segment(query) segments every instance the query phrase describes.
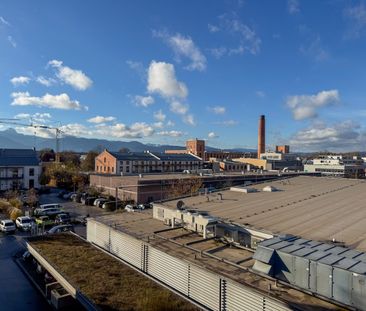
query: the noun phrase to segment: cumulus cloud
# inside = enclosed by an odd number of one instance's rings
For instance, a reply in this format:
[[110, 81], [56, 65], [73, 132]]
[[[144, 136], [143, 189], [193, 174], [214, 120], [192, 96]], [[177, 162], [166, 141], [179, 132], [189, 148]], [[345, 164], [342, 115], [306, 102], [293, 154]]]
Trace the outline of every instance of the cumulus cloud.
[[151, 96], [144, 96], [136, 95], [133, 100], [136, 106], [141, 107], [145, 107], [145, 108], [151, 105], [155, 102], [153, 97]]
[[56, 83], [56, 80], [52, 78], [47, 78], [43, 76], [39, 76], [36, 78], [36, 82], [38, 82], [40, 84], [48, 87]]
[[164, 122], [166, 118], [166, 116], [162, 111], [161, 109], [155, 112], [154, 113], [153, 118], [154, 116], [154, 119], [160, 122]]
[[288, 0], [287, 3], [287, 8], [289, 13], [292, 14], [296, 14], [300, 12], [300, 5], [298, 0]]
[[11, 106], [34, 106], [66, 110], [76, 110], [89, 109], [85, 106], [83, 106], [76, 100], [71, 100], [69, 96], [65, 93], [57, 95], [53, 95], [46, 93], [44, 96], [40, 97], [31, 96], [29, 92], [14, 92], [10, 95], [13, 99]]
[[202, 71], [206, 69], [207, 63], [206, 58], [190, 37], [186, 35], [186, 37], [179, 33], [172, 35], [165, 31], [153, 31], [153, 35], [164, 40], [173, 50], [178, 61], [180, 62], [182, 57], [188, 58], [190, 62], [184, 69], [191, 70], [195, 70]]
[[222, 106], [213, 106], [215, 107], [211, 107], [207, 108], [210, 109], [208, 110], [215, 114], [225, 114], [226, 110], [226, 108]]
[[309, 127], [299, 131], [291, 138], [289, 143], [297, 150], [316, 151], [322, 151], [326, 150], [333, 151], [345, 151], [356, 150], [360, 151], [366, 143], [366, 133], [357, 123], [350, 121], [346, 121], [331, 125], [320, 122], [313, 124]]
[[80, 70], [73, 69], [67, 66], [64, 66], [62, 61], [56, 60], [52, 60], [50, 61], [49, 61], [48, 65], [56, 69], [58, 71], [57, 72], [56, 76], [63, 82], [69, 85], [78, 90], [85, 90], [91, 87], [93, 82], [92, 81], [89, 77]]
[[10, 81], [13, 85], [14, 86], [24, 85], [29, 83], [31, 79], [29, 77], [25, 76], [20, 76], [16, 77], [13, 77]]
[[185, 84], [181, 82], [176, 79], [175, 70], [173, 65], [169, 63], [152, 61], [150, 64], [148, 71], [148, 83], [147, 88], [150, 93], [157, 93], [164, 97], [169, 98], [179, 97], [180, 98], [186, 98], [188, 94], [188, 90]]
[[328, 90], [326, 91], [322, 91], [316, 94], [312, 95], [296, 95], [287, 97], [286, 105], [292, 110], [294, 120], [300, 120], [317, 117], [317, 109], [334, 104], [338, 103], [340, 100], [340, 98], [338, 90]]
[[258, 54], [260, 51], [261, 40], [254, 30], [252, 28], [241, 21], [236, 13], [227, 13], [219, 16], [219, 21], [218, 25], [211, 25], [211, 29], [214, 29], [213, 34], [219, 31], [230, 34], [235, 40], [235, 45], [228, 47], [222, 47], [210, 49], [211, 53], [216, 57], [219, 58], [226, 54], [230, 56], [230, 55], [243, 54], [247, 52], [254, 55]]
[[160, 136], [176, 137], [180, 137], [184, 134], [182, 133], [184, 132], [173, 130], [169, 131], [161, 131], [156, 134]]
[[50, 113], [36, 113], [32, 114], [26, 113], [21, 113], [14, 116], [15, 119], [26, 119], [32, 122], [45, 123], [49, 121], [52, 117]]
[[209, 132], [208, 134], [208, 138], [211, 139], [218, 138], [218, 135], [214, 132]]
[[170, 111], [171, 111], [176, 114], [180, 114], [182, 115], [186, 114], [189, 110], [189, 106], [178, 101], [172, 101], [170, 104]]
[[184, 115], [183, 118], [183, 122], [189, 125], [194, 126], [196, 125], [196, 122], [193, 115], [191, 114], [186, 114], [188, 115]]
[[17, 46], [17, 44], [14, 38], [10, 35], [7, 37], [8, 42], [12, 45], [12, 47], [16, 48]]
[[98, 124], [102, 123], [115, 121], [116, 118], [111, 116], [106, 117], [100, 116], [96, 116], [87, 120], [89, 123], [93, 123]]

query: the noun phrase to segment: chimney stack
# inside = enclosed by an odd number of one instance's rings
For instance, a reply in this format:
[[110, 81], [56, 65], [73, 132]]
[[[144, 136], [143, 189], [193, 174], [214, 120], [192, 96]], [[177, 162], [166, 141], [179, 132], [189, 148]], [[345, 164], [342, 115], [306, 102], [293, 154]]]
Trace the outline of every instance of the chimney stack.
[[257, 157], [260, 158], [260, 154], [265, 152], [265, 116], [263, 115], [261, 115], [259, 120], [258, 137], [258, 146]]

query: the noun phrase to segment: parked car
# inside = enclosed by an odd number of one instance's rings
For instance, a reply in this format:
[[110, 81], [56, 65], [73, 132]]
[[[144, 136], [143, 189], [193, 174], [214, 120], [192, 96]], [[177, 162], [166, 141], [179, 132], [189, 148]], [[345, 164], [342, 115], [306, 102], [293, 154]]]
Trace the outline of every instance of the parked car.
[[102, 208], [103, 204], [109, 200], [106, 199], [103, 199], [99, 200], [99, 201], [97, 205], [99, 208]]
[[57, 208], [61, 209], [62, 207], [63, 206], [57, 203], [51, 203], [49, 204], [41, 204], [39, 207], [39, 209], [55, 208]]
[[53, 227], [45, 233], [48, 234], [53, 234], [65, 232], [71, 231], [74, 232], [74, 228], [73, 225], [68, 224], [64, 224], [62, 225], [58, 225]]
[[55, 224], [69, 224], [71, 222], [71, 218], [69, 214], [70, 213], [62, 213], [57, 215], [56, 214], [55, 220]]
[[16, 231], [16, 227], [13, 221], [9, 219], [5, 219], [0, 221], [0, 231], [6, 233], [14, 233]]
[[87, 197], [84, 202], [85, 205], [91, 205], [91, 207], [96, 199], [96, 197]]
[[82, 197], [80, 193], [77, 193], [72, 195], [71, 194], [70, 198], [73, 202], [80, 203], [81, 203], [81, 197]]
[[107, 201], [107, 199], [100, 197], [96, 199], [95, 200], [93, 204], [95, 206], [99, 206], [100, 202], [104, 202], [103, 203]]
[[126, 205], [124, 209], [128, 212], [134, 212], [137, 208], [138, 207], [129, 204], [127, 205]]
[[41, 216], [37, 218], [36, 219], [36, 224], [40, 226], [45, 226], [45, 227], [54, 225], [54, 219], [53, 221], [50, 217], [46, 216]]
[[27, 216], [21, 216], [17, 218], [15, 222], [17, 228], [23, 231], [29, 231], [31, 229], [33, 220], [31, 217]]
[[67, 193], [63, 195], [63, 199], [67, 200], [71, 200], [70, 199], [73, 194], [76, 194], [76, 192], [71, 192]]
[[53, 218], [57, 215], [65, 212], [61, 209], [57, 208], [46, 208], [44, 209], [35, 209], [34, 214], [36, 217], [43, 216], [48, 216], [52, 218], [53, 216]]

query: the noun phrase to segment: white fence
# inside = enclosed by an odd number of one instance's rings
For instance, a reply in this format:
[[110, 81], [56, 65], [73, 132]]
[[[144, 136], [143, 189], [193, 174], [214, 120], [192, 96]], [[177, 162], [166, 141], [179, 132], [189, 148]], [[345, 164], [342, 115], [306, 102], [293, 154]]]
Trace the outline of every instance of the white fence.
[[95, 244], [139, 269], [145, 273], [172, 288], [184, 296], [200, 304], [206, 309], [214, 311], [243, 311], [247, 310], [270, 311], [285, 311], [292, 310], [289, 306], [232, 280], [206, 270], [188, 261], [177, 258], [167, 254], [140, 240], [97, 221], [93, 219], [88, 219], [87, 228], [87, 240]]

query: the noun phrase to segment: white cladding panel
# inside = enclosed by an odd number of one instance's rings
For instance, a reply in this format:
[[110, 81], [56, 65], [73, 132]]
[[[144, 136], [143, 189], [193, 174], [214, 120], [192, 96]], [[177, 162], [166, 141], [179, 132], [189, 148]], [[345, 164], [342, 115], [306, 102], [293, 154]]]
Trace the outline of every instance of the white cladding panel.
[[106, 225], [98, 222], [96, 222], [95, 227], [95, 239], [94, 243], [99, 246], [108, 251], [110, 250], [109, 239], [109, 232], [110, 228]]
[[121, 232], [111, 229], [110, 234], [110, 242], [111, 240], [110, 252], [138, 268], [142, 270], [142, 252], [143, 242], [129, 236]]
[[87, 222], [87, 241], [94, 243], [95, 242], [96, 234], [96, 224], [95, 220], [91, 219], [88, 219]]
[[226, 301], [227, 311], [240, 311], [244, 310], [263, 311], [263, 296], [253, 292], [238, 285], [231, 281], [227, 281], [226, 288]]
[[147, 273], [153, 276], [168, 285], [174, 288], [185, 295], [188, 295], [188, 263], [176, 258], [156, 249], [149, 247], [148, 254], [148, 260]]
[[190, 279], [189, 296], [193, 299], [202, 304], [215, 311], [220, 311], [220, 280], [219, 276], [212, 273], [206, 271], [196, 266], [192, 265], [190, 267]]

